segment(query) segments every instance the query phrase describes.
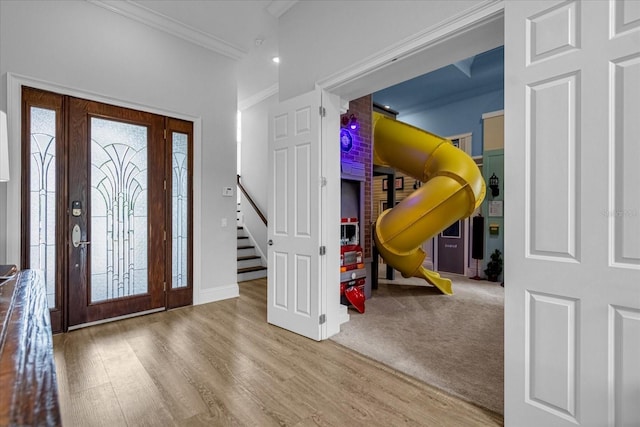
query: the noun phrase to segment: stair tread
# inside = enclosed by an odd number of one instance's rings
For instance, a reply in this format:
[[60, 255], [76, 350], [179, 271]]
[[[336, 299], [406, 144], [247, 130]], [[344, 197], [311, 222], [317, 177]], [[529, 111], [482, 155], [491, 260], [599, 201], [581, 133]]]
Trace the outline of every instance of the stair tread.
[[239, 261], [243, 261], [255, 259], [260, 259], [261, 257], [257, 255], [248, 255], [246, 256], [238, 256], [237, 259]]
[[237, 239], [247, 239], [250, 237], [246, 236], [237, 236]]
[[240, 245], [242, 246], [237, 246], [238, 251], [240, 249], [254, 249], [255, 247], [251, 245]]
[[238, 274], [243, 273], [257, 271], [265, 270], [268, 268], [264, 266], [254, 266], [252, 267], [238, 268], [237, 271]]

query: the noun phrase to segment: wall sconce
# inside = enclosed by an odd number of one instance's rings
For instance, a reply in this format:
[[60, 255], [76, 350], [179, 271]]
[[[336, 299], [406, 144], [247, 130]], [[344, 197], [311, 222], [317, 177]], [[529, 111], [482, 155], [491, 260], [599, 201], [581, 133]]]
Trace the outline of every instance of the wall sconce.
[[341, 150], [344, 152], [348, 152], [352, 149], [353, 145], [353, 142], [352, 137], [350, 133], [347, 129], [341, 129], [340, 136]]
[[489, 187], [491, 190], [492, 197], [497, 197], [499, 194], [499, 178], [493, 173], [491, 177], [489, 179]]
[[8, 141], [8, 129], [7, 116], [4, 111], [0, 111], [0, 182], [4, 182], [9, 181], [9, 164]]
[[354, 114], [349, 114], [351, 115], [343, 114], [341, 118], [341, 126], [352, 130], [356, 130], [357, 129], [359, 125], [357, 120], [357, 116]]

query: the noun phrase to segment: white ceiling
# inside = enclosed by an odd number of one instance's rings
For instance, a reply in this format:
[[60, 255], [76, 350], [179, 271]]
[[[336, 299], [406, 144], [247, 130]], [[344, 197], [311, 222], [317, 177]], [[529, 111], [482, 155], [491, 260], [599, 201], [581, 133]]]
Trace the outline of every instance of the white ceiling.
[[278, 55], [277, 26], [279, 17], [292, 7], [298, 0], [191, 0], [187, 1], [173, 0], [131, 0], [127, 1], [105, 0], [88, 0], [95, 4], [186, 40], [197, 44], [210, 50], [238, 60], [238, 99], [242, 101], [277, 84], [278, 78], [277, 64], [272, 62], [272, 58]]

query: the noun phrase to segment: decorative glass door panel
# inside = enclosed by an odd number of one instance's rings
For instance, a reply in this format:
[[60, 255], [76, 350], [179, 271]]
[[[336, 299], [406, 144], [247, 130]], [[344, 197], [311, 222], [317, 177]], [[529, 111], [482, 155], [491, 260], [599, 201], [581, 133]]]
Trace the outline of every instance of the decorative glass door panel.
[[167, 258], [171, 265], [166, 268], [171, 272], [170, 281], [167, 291], [167, 307], [171, 308], [191, 304], [193, 298], [192, 275], [192, 237], [193, 233], [192, 224], [192, 173], [193, 169], [192, 160], [192, 149], [193, 127], [192, 123], [172, 118], [168, 118], [166, 122], [167, 132], [167, 140], [170, 152], [170, 159], [167, 163], [169, 181], [166, 188], [171, 188], [171, 198], [168, 216], [171, 222], [167, 227], [171, 235], [171, 244], [168, 248], [170, 253]]
[[188, 286], [187, 261], [188, 225], [188, 212], [187, 208], [188, 204], [188, 135], [183, 133], [173, 132], [172, 135], [172, 277], [171, 288], [182, 288]]
[[64, 227], [59, 221], [64, 210], [63, 200], [65, 177], [62, 162], [65, 153], [63, 139], [63, 96], [26, 87], [22, 91], [22, 197], [21, 210], [24, 214], [21, 218], [21, 268], [39, 270], [45, 283], [47, 303], [50, 310], [52, 331], [58, 332], [64, 329], [64, 310], [63, 285], [65, 270], [63, 263], [64, 257]]
[[30, 233], [29, 256], [31, 269], [41, 270], [46, 284], [46, 291], [48, 308], [56, 308], [56, 254], [55, 250], [56, 236], [56, 111], [52, 109], [36, 107], [30, 107]]
[[147, 164], [147, 144], [148, 136], [147, 127], [92, 117], [91, 122], [91, 219], [90, 223], [91, 247], [91, 282], [90, 301], [93, 303], [148, 293], [147, 249], [148, 245]]

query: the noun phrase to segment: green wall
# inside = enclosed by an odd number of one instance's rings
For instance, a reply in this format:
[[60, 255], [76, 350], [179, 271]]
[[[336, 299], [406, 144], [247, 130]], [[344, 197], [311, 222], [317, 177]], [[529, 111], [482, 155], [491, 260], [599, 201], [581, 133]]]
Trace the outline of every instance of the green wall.
[[[490, 261], [490, 256], [496, 248], [502, 252], [504, 261], [504, 216], [490, 216], [489, 207], [492, 202], [502, 202], [502, 215], [504, 212], [504, 149], [497, 149], [495, 150], [485, 151], [483, 157], [483, 174], [487, 188], [487, 194], [482, 206], [482, 214], [485, 218], [485, 237], [484, 266]], [[491, 194], [491, 190], [489, 187], [489, 180], [493, 173], [499, 178], [499, 195], [494, 198]], [[489, 229], [491, 224], [498, 224], [499, 230], [497, 235], [491, 235]], [[502, 275], [498, 279], [502, 281]], [[483, 276], [483, 272], [479, 275]], [[506, 265], [506, 261], [503, 265]]]

